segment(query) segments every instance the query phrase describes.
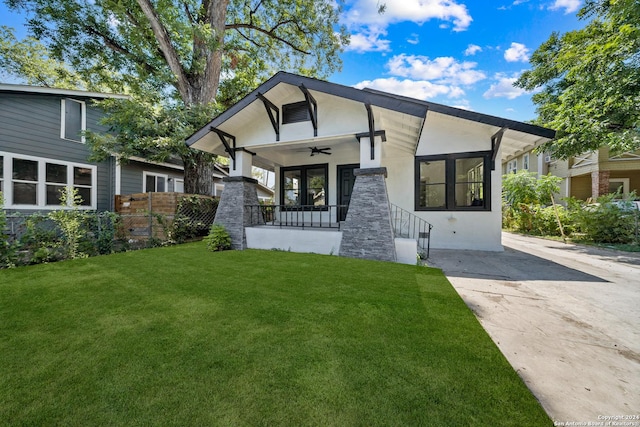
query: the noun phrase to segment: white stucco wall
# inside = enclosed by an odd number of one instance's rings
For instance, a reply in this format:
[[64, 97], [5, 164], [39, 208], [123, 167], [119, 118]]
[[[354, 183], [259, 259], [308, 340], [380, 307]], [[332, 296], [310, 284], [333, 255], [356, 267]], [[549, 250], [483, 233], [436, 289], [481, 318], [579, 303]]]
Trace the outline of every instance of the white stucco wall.
[[342, 237], [342, 231], [337, 231], [287, 228], [271, 227], [266, 226], [264, 227], [252, 227], [246, 228], [246, 239], [248, 248], [268, 250], [276, 249], [280, 250], [304, 253], [313, 253], [331, 255], [338, 255], [340, 250], [340, 244]]
[[[501, 238], [501, 170], [491, 171], [491, 211], [415, 211], [415, 159], [411, 154], [388, 150], [383, 148], [384, 155], [383, 166], [388, 170], [387, 186], [390, 202], [410, 212], [432, 224], [431, 248], [502, 251]], [[417, 156], [476, 151], [488, 151], [491, 147], [489, 131], [476, 123], [450, 119], [442, 115], [434, 114], [428, 117], [417, 150]]]

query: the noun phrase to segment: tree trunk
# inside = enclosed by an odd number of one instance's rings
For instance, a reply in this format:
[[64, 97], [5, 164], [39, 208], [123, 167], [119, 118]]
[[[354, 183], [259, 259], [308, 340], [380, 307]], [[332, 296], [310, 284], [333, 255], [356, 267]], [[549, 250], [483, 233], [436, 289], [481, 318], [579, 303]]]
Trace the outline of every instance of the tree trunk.
[[214, 163], [211, 155], [207, 153], [196, 150], [190, 150], [190, 154], [183, 158], [184, 166], [184, 179], [185, 193], [191, 194], [212, 195], [213, 189], [213, 179]]
[[[204, 60], [205, 66], [203, 71], [192, 73], [188, 72], [182, 75], [176, 75], [178, 80], [185, 79], [178, 82], [178, 87], [183, 86], [188, 88], [186, 93], [180, 92], [185, 106], [205, 105], [214, 101], [217, 94], [222, 66], [226, 14], [229, 0], [209, 0], [205, 2], [204, 21], [210, 24], [214, 30], [218, 40], [215, 49], [211, 50], [207, 42], [196, 37], [194, 39], [194, 63]], [[183, 159], [184, 165], [185, 192], [192, 194], [213, 195], [213, 182], [214, 160], [211, 155], [191, 148], [188, 155]]]

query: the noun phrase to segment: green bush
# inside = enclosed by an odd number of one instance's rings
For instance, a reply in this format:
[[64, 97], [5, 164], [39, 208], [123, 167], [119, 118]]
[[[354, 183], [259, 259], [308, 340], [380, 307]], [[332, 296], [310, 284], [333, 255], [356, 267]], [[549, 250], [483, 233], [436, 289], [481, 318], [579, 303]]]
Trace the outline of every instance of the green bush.
[[620, 201], [613, 199], [619, 195], [613, 194], [599, 197], [595, 203], [590, 204], [574, 199], [568, 201], [574, 223], [578, 231], [582, 233], [587, 240], [600, 243], [632, 243], [636, 238], [637, 227], [639, 214], [630, 201], [635, 195], [626, 200]]
[[[48, 217], [56, 224], [61, 233], [59, 242], [62, 250], [62, 255], [64, 259], [69, 259], [84, 258], [89, 255], [80, 250], [80, 245], [83, 238], [86, 234], [85, 224], [87, 215], [78, 208], [81, 204], [82, 200], [76, 189], [65, 189], [60, 192], [61, 196], [60, 200], [62, 208], [49, 213]], [[69, 206], [68, 201], [71, 201], [71, 209], [66, 209], [63, 207]]]
[[7, 222], [6, 213], [4, 209], [4, 201], [2, 193], [0, 191], [0, 268], [7, 268], [15, 266], [17, 261], [17, 245], [9, 239], [9, 235], [7, 231]]
[[562, 236], [562, 235], [558, 222], [558, 216], [563, 226], [564, 235], [570, 235], [573, 231], [574, 228], [571, 222], [570, 215], [566, 208], [560, 205], [556, 205], [556, 207], [550, 206], [546, 207], [538, 206], [534, 209], [533, 220], [533, 231], [535, 234], [552, 236]]
[[535, 173], [521, 171], [515, 174], [508, 174], [503, 176], [503, 227], [509, 229], [530, 234], [555, 235], [561, 236], [562, 232], [558, 224], [558, 217], [564, 223], [568, 216], [562, 208], [556, 205], [558, 212], [557, 217], [554, 206], [546, 207], [553, 203], [553, 194], [559, 192], [559, 184], [561, 178], [549, 175], [538, 178]]
[[205, 241], [207, 249], [211, 251], [221, 251], [226, 250], [231, 248], [231, 238], [229, 234], [224, 226], [220, 224], [213, 224], [210, 229], [209, 233], [203, 240]]
[[177, 207], [172, 229], [172, 239], [179, 243], [192, 239], [206, 236], [214, 220], [218, 204], [218, 199], [193, 195], [189, 195], [181, 198]]

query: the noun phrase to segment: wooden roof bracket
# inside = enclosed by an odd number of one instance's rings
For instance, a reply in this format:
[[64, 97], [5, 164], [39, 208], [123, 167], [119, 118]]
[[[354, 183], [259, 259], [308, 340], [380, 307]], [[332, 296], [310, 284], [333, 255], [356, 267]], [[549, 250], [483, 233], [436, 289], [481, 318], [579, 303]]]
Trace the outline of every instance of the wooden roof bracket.
[[303, 92], [307, 106], [314, 130], [314, 137], [317, 137], [318, 131], [317, 106], [317, 102], [306, 87], [302, 83], [299, 87], [302, 92]]
[[370, 152], [371, 160], [374, 160], [375, 156], [374, 140], [375, 136], [375, 127], [374, 118], [371, 106], [369, 103], [365, 103], [365, 107], [367, 111], [368, 119], [369, 136], [370, 144]]
[[259, 91], [256, 95], [257, 99], [258, 98], [263, 102], [269, 118], [276, 135], [276, 141], [280, 141], [280, 134], [279, 130], [280, 118], [280, 112], [277, 106], [275, 105], [268, 99], [262, 94]]
[[491, 137], [491, 149], [492, 153], [491, 162], [491, 171], [495, 170], [496, 165], [495, 164], [497, 154], [501, 144], [504, 133], [509, 127], [503, 127]]
[[236, 170], [236, 159], [235, 152], [237, 151], [236, 146], [236, 138], [232, 135], [225, 132], [212, 126], [211, 125], [210, 130], [218, 135], [221, 141], [225, 148], [225, 153], [226, 151], [232, 159], [232, 166], [233, 170]]

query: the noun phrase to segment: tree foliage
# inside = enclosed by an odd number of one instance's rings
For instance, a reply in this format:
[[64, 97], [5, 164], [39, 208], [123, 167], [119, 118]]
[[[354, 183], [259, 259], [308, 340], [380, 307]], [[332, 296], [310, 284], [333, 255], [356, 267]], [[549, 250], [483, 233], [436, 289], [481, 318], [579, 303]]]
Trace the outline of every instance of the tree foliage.
[[551, 175], [544, 175], [538, 178], [536, 173], [523, 170], [513, 174], [507, 174], [503, 176], [503, 199], [514, 209], [518, 209], [523, 205], [530, 205], [535, 204], [548, 205], [552, 203], [552, 195], [560, 191], [559, 185], [563, 178]]
[[331, 0], [5, 0], [10, 8], [25, 11], [31, 16], [27, 24], [30, 33], [45, 45], [51, 58], [67, 64], [85, 83], [85, 88], [129, 93], [133, 99], [125, 106], [110, 101], [104, 105], [111, 116], [109, 123], [118, 134], [116, 138], [93, 135], [90, 139], [98, 156], [115, 149], [123, 156], [147, 153], [163, 158], [170, 151], [181, 156], [185, 164], [185, 191], [206, 194], [210, 183], [202, 181], [212, 157], [183, 148], [184, 138], [206, 123], [212, 112], [220, 111], [238, 100], [276, 70], [291, 70], [302, 74], [323, 77], [340, 68], [339, 52], [348, 41], [345, 29], [338, 26], [339, 4]]
[[82, 78], [67, 67], [64, 63], [49, 57], [49, 51], [37, 39], [30, 37], [23, 40], [17, 39], [12, 28], [5, 26], [0, 26], [0, 68], [6, 74], [21, 77], [27, 84], [48, 87], [55, 87], [69, 89], [74, 89], [83, 86]]
[[556, 129], [558, 138], [545, 144], [541, 149], [550, 152], [556, 157], [565, 158], [608, 145], [613, 152], [631, 151], [640, 147], [640, 3], [636, 0], [587, 0], [578, 14], [580, 19], [590, 20], [583, 29], [569, 32], [562, 35], [555, 33], [535, 51], [530, 60], [533, 68], [523, 73], [515, 85], [530, 90], [543, 89], [532, 96], [538, 107], [538, 123]]

